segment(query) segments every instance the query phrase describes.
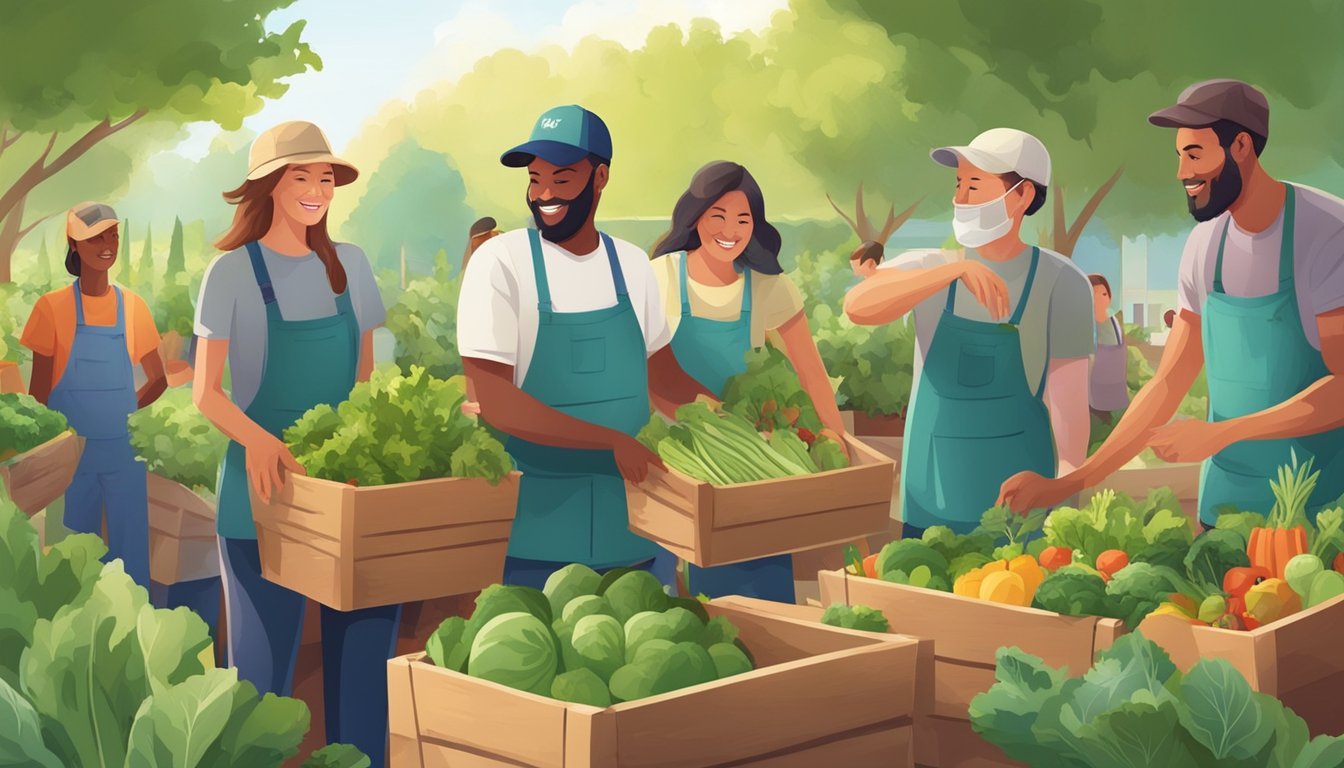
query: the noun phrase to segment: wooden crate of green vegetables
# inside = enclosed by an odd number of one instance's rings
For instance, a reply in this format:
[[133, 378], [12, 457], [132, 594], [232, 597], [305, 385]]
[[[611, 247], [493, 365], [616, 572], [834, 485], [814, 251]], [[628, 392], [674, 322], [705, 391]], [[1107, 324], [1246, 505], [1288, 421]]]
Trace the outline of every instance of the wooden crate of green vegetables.
[[628, 485], [630, 528], [698, 566], [714, 566], [852, 541], [887, 528], [894, 473], [893, 462], [851, 437], [844, 438], [849, 457], [831, 437], [775, 428], [766, 438], [753, 424], [734, 413], [716, 412], [708, 404], [696, 403], [678, 408], [676, 423], [655, 444], [668, 469], [653, 469], [644, 483]]
[[153, 404], [132, 414], [128, 420], [133, 448], [149, 470], [148, 486], [151, 579], [163, 585], [209, 578], [220, 575], [220, 567], [216, 536], [216, 520], [214, 494], [219, 464], [228, 441], [193, 405], [190, 389], [171, 388]]
[[320, 406], [306, 413], [284, 436], [308, 476], [290, 476], [268, 504], [252, 493], [264, 577], [339, 610], [412, 602], [477, 591], [500, 579], [517, 500], [519, 475], [499, 442], [460, 409], [466, 398], [462, 379], [438, 380], [414, 366], [408, 375], [378, 370], [370, 381], [356, 386], [349, 399], [338, 407]]
[[544, 591], [495, 585], [483, 592], [471, 619], [448, 618], [430, 639], [425, 652], [389, 661], [390, 764], [395, 768], [430, 768], [434, 766], [529, 766], [533, 768], [668, 768], [688, 766], [803, 767], [846, 765], [911, 766], [917, 644], [910, 639], [841, 629], [772, 614], [763, 602], [732, 597], [708, 602], [668, 597], [652, 575], [638, 570], [599, 576], [583, 566], [569, 566], [551, 577]]
[[84, 441], [70, 430], [64, 415], [49, 409], [27, 394], [3, 393], [0, 397], [0, 479], [16, 506], [30, 516], [38, 512], [63, 495], [78, 465]]

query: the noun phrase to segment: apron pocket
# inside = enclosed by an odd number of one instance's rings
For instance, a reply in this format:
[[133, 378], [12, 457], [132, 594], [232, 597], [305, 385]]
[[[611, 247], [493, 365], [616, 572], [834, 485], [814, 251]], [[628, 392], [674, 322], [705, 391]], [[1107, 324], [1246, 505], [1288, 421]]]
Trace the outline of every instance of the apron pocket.
[[576, 338], [571, 341], [571, 350], [572, 356], [571, 369], [573, 373], [602, 373], [605, 369], [605, 340], [602, 336], [595, 338]]
[[969, 344], [960, 345], [957, 378], [960, 385], [968, 387], [980, 387], [990, 384], [994, 380], [997, 361], [997, 349], [993, 346]]
[[934, 435], [929, 469], [932, 501], [939, 511], [954, 520], [977, 519], [996, 502], [1002, 483], [1017, 472], [1030, 469], [1049, 475], [1046, 467], [1034, 466], [1024, 444], [1025, 431], [1000, 436], [968, 438]]

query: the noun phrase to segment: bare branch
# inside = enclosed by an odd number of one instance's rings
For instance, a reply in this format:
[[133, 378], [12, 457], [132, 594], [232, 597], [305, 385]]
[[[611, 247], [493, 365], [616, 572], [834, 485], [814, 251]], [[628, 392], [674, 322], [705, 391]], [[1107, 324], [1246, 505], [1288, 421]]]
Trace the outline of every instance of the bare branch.
[[1084, 228], [1095, 213], [1103, 199], [1107, 196], [1123, 174], [1124, 169], [1122, 165], [1113, 173], [1109, 179], [1096, 190], [1070, 227], [1067, 236], [1071, 245], [1075, 244], [1080, 237]]
[[925, 198], [923, 196], [899, 214], [895, 214], [895, 209], [893, 204], [888, 215], [888, 219], [881, 232], [879, 242], [884, 244], [912, 215]]
[[875, 231], [871, 221], [868, 216], [865, 208], [863, 195], [864, 189], [864, 185], [861, 181], [857, 188], [855, 210], [855, 220], [861, 225], [855, 229], [859, 235], [861, 240], [866, 241], [872, 241], [875, 235]]
[[57, 214], [52, 212], [35, 220], [26, 227], [20, 229], [15, 240], [16, 244], [37, 227]]
[[836, 211], [851, 227], [857, 234], [859, 230], [858, 226], [855, 221], [848, 216], [834, 201], [828, 193], [827, 195], [827, 199]]
[[[106, 120], [97, 124], [77, 140], [50, 164], [43, 167], [43, 172], [47, 178], [63, 169], [99, 142], [115, 134], [147, 115], [147, 110], [141, 110], [114, 124]], [[45, 161], [46, 152], [42, 159]]]
[[46, 159], [50, 154], [59, 136], [59, 132], [53, 131], [44, 150], [43, 151], [34, 165], [40, 166], [45, 163]]

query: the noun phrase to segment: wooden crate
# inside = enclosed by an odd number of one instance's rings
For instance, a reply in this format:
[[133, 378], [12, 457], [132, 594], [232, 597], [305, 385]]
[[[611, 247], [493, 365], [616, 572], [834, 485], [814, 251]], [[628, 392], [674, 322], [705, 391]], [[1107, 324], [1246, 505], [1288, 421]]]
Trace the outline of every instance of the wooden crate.
[[[794, 554], [794, 569], [795, 581], [814, 581], [820, 571], [841, 569], [846, 565], [843, 554], [845, 546], [849, 543], [857, 544], [862, 552], [866, 547], [868, 553], [879, 552], [884, 545], [901, 537], [902, 525], [900, 510], [900, 477], [902, 438], [858, 434], [863, 444], [888, 457], [894, 464], [891, 498], [887, 523], [884, 529], [851, 542], [831, 544], [821, 548], [805, 550]], [[846, 411], [841, 414], [852, 414]]]
[[1138, 631], [1164, 648], [1180, 670], [1187, 671], [1202, 658], [1224, 658], [1244, 675], [1253, 689], [1276, 697], [1306, 721], [1313, 735], [1344, 733], [1344, 707], [1340, 706], [1340, 691], [1344, 686], [1344, 655], [1340, 651], [1339, 632], [1344, 626], [1344, 597], [1340, 597], [1252, 631], [1234, 631], [1190, 624], [1169, 616], [1149, 616], [1140, 624]]
[[343, 611], [430, 599], [479, 590], [500, 580], [516, 505], [520, 474], [514, 471], [495, 486], [480, 478], [449, 478], [365, 488], [292, 474], [268, 504], [253, 494], [252, 501], [264, 577], [326, 605]]
[[845, 469], [783, 479], [724, 486], [716, 486], [687, 477], [674, 469], [652, 470], [644, 483], [627, 485], [630, 530], [658, 543], [685, 560], [705, 568], [835, 544], [843, 544], [887, 528], [894, 473], [893, 462], [852, 437], [847, 440], [853, 464]]
[[1122, 469], [1114, 473], [1096, 486], [1085, 490], [1081, 495], [1083, 502], [1100, 489], [1109, 489], [1123, 493], [1140, 500], [1146, 497], [1152, 489], [1169, 487], [1177, 497], [1185, 514], [1198, 524], [1198, 498], [1201, 464], [1197, 462], [1147, 467], [1135, 467]]
[[995, 684], [996, 651], [1002, 646], [1015, 645], [1056, 667], [1066, 667], [1072, 675], [1081, 675], [1091, 667], [1096, 652], [1109, 648], [1124, 629], [1120, 621], [1094, 617], [1071, 617], [1032, 608], [1003, 605], [942, 592], [905, 586], [837, 571], [819, 573], [822, 606], [838, 603], [864, 605], [883, 611], [893, 632], [933, 640], [932, 702], [926, 715], [916, 720], [916, 764], [923, 766], [1016, 766], [997, 748], [972, 733], [968, 716], [969, 701]]
[[214, 505], [185, 486], [151, 472], [148, 476], [148, 495], [150, 567], [152, 581], [168, 585], [220, 576], [220, 564], [216, 533], [216, 518]]
[[64, 494], [78, 466], [85, 438], [77, 436], [73, 431], [66, 431], [39, 446], [12, 457], [0, 464], [0, 481], [17, 507], [30, 516], [41, 510]]
[[736, 623], [759, 668], [743, 675], [603, 709], [552, 700], [435, 667], [416, 654], [389, 661], [390, 765], [396, 768], [527, 766], [537, 768], [686, 768], [730, 765], [755, 768], [816, 768], [820, 766], [867, 765], [900, 768], [912, 765], [912, 722], [917, 644], [910, 639], [837, 629], [768, 613], [759, 601], [733, 597], [712, 601], [706, 610]]

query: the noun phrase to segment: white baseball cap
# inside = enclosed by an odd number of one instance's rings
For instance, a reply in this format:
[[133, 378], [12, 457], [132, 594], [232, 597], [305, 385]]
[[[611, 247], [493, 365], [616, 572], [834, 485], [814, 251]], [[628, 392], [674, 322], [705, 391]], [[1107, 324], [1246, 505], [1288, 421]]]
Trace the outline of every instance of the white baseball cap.
[[994, 128], [980, 134], [966, 146], [952, 146], [935, 149], [931, 152], [932, 159], [941, 165], [956, 168], [961, 159], [989, 173], [998, 174], [1013, 172], [1026, 179], [1045, 187], [1049, 187], [1051, 174], [1051, 162], [1048, 152], [1042, 142], [1031, 134], [1011, 128]]

